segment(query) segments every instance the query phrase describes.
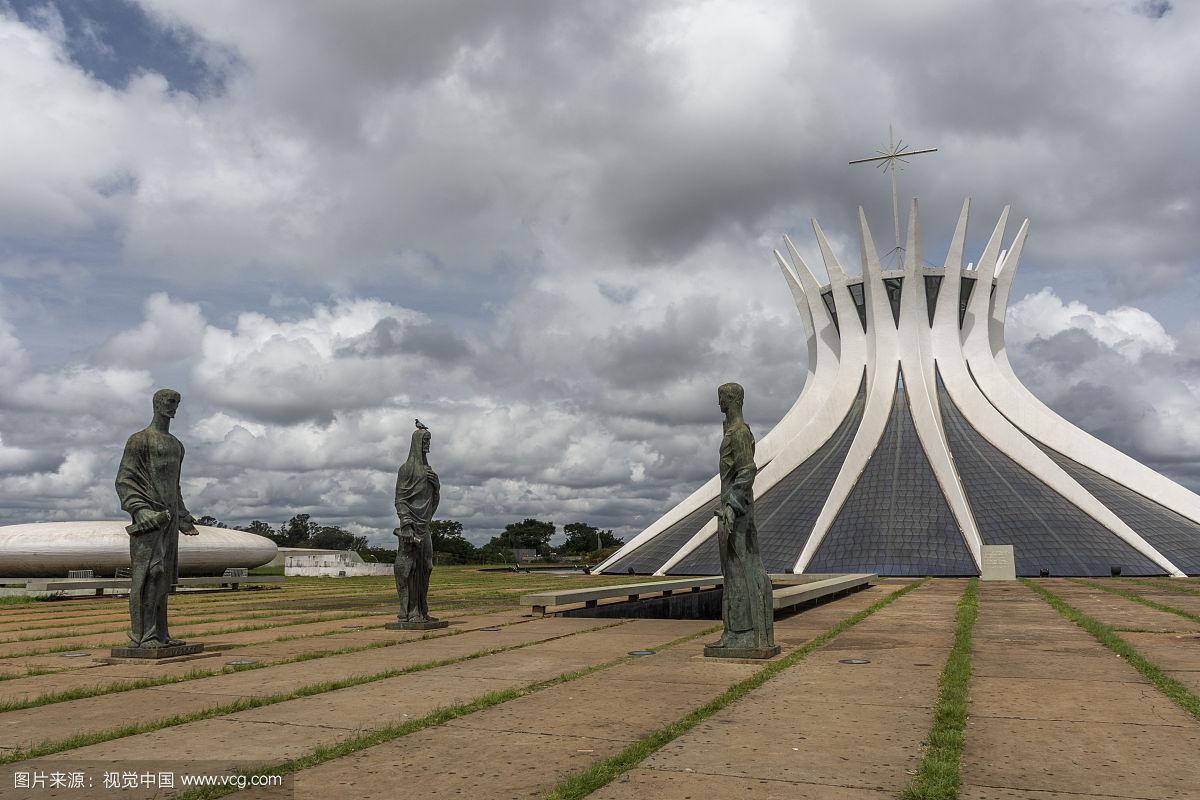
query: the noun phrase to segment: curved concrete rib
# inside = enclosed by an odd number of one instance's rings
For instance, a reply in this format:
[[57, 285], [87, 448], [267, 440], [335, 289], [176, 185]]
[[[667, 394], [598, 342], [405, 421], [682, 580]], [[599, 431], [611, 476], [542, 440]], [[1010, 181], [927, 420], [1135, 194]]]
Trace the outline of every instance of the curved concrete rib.
[[960, 333], [957, 329], [959, 270], [955, 264], [947, 263], [942, 291], [939, 296], [934, 323], [935, 358], [949, 395], [972, 427], [989, 442], [1045, 484], [1159, 566], [1174, 575], [1184, 575], [1181, 571], [1078, 483], [998, 411], [980, 390], [968, 371], [964, 352], [968, 342], [982, 338], [986, 347], [991, 288], [991, 277], [995, 272], [1009, 208], [1005, 207], [975, 271], [977, 283], [970, 296]]
[[[808, 349], [807, 376], [800, 395], [778, 424], [757, 443], [755, 459], [760, 468], [768, 464], [798, 432], [809, 424], [813, 415], [825, 405], [837, 375], [838, 349], [838, 331], [821, 298], [818, 281], [788, 240], [796, 270], [795, 275], [776, 251], [778, 263], [803, 321]], [[604, 570], [659, 534], [716, 498], [720, 490], [719, 476], [714, 476], [698, 489], [632, 539], [597, 567], [596, 571]], [[660, 573], [682, 557], [677, 553], [676, 557], [659, 569]]]
[[862, 420], [822, 509], [792, 571], [799, 573], [804, 571], [860, 477], [884, 432], [895, 396], [899, 366], [899, 338], [882, 277], [882, 268], [863, 210], [860, 206], [859, 215], [868, 336], [873, 345], [868, 350], [869, 357], [866, 399]]
[[[805, 414], [782, 450], [759, 470], [755, 480], [754, 495], [761, 496], [816, 452], [834, 433], [855, 400], [865, 365], [865, 336], [859, 323], [856, 308], [847, 288], [848, 279], [817, 222], [813, 219], [812, 224], [821, 250], [840, 326], [835, 326], [821, 297], [820, 286], [789, 238], [785, 236], [785, 243], [815, 317], [820, 316], [823, 326], [817, 332], [822, 402], [805, 408]], [[655, 574], [665, 574], [716, 533], [716, 519], [709, 521], [671, 558]], [[818, 306], [825, 311], [823, 315], [815, 314]], [[786, 266], [780, 256], [781, 269]]]
[[1025, 219], [1008, 253], [997, 269], [996, 287], [988, 316], [987, 336], [975, 335], [964, 343], [964, 352], [973, 374], [984, 394], [1015, 425], [1031, 437], [1071, 459], [1105, 475], [1112, 476], [1128, 488], [1196, 522], [1200, 522], [1200, 496], [1066, 421], [1035, 396], [1015, 375], [1008, 359], [1004, 338], [1006, 313], [1013, 281], [1028, 231], [1029, 221]]
[[[920, 273], [921, 243], [918, 203], [914, 198], [911, 207], [904, 267], [904, 283], [901, 296], [899, 335], [900, 341], [900, 362], [909, 407], [918, 439], [977, 568], [981, 568], [981, 537], [972, 511], [954, 465], [945, 433], [937, 399], [935, 374], [933, 368], [932, 333], [928, 318], [924, 282]], [[965, 231], [969, 205], [968, 200], [963, 207], [952, 245], [960, 250]]]

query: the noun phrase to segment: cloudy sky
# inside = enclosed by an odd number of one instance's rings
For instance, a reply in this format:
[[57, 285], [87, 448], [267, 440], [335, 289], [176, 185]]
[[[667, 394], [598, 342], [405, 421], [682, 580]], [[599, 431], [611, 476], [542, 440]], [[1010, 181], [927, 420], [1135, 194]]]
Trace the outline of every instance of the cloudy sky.
[[175, 430], [188, 447], [184, 488], [191, 509], [238, 525], [258, 518], [277, 524], [297, 511], [388, 542], [395, 468], [405, 457], [414, 416], [434, 429], [432, 461], [444, 480], [443, 516], [461, 519], [476, 542], [521, 517], [591, 522], [631, 536], [713, 471], [720, 424], [713, 387], [729, 379], [746, 384], [750, 422], [761, 435], [785, 412], [804, 382], [803, 330], [770, 254], [787, 232], [815, 259], [808, 219], [817, 216], [850, 265], [858, 262], [853, 209], [864, 204], [879, 241], [890, 238], [890, 197], [882, 174], [846, 161], [874, 153], [892, 122], [907, 143], [941, 148], [901, 173], [901, 194], [921, 197], [926, 259], [940, 259], [964, 197], [973, 196], [975, 253], [1005, 203], [1032, 221], [1009, 324], [1015, 369], [1037, 394], [1078, 425], [1200, 490], [1200, 156], [1200, 4], [1159, 2], [602, 2], [387, 2], [303, 0], [0, 0], [0, 523], [120, 517], [111, 481], [125, 436], [148, 423], [152, 390], [171, 385], [185, 396]]

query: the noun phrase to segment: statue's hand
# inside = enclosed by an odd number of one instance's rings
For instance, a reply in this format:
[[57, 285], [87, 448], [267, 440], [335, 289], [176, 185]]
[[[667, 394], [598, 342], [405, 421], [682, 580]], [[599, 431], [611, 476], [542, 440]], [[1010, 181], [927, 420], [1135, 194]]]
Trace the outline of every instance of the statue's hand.
[[142, 508], [135, 511], [133, 517], [134, 523], [138, 525], [149, 524], [154, 520], [158, 512], [148, 508]]
[[192, 522], [189, 521], [185, 522], [181, 521], [179, 529], [179, 533], [186, 535], [198, 535], [198, 531]]

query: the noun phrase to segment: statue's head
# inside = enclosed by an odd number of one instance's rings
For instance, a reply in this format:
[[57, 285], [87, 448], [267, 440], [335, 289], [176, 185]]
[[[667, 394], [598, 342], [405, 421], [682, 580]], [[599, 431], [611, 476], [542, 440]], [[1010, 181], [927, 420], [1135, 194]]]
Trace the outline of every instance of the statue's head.
[[179, 392], [172, 389], [160, 389], [153, 395], [153, 407], [155, 415], [160, 415], [173, 419], [181, 401], [181, 396]]
[[426, 454], [430, 451], [431, 433], [429, 429], [422, 425], [413, 431], [410, 446], [410, 457], [416, 453]]
[[718, 398], [720, 410], [724, 413], [728, 413], [732, 408], [741, 409], [744, 399], [744, 389], [739, 383], [726, 383], [718, 387]]

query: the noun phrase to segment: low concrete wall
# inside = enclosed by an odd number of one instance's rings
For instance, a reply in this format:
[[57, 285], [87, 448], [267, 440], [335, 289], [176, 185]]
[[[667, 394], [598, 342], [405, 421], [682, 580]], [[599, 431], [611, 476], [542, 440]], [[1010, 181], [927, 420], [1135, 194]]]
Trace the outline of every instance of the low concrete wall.
[[390, 576], [394, 574], [392, 564], [370, 563], [364, 561], [356, 552], [337, 552], [328, 554], [308, 555], [291, 555], [286, 558], [284, 564], [284, 576], [313, 577], [341, 577]]
[[655, 597], [630, 601], [620, 601], [561, 611], [553, 612], [554, 616], [597, 618], [701, 619], [721, 620], [723, 589], [715, 588], [695, 592], [689, 591], [662, 597]]

